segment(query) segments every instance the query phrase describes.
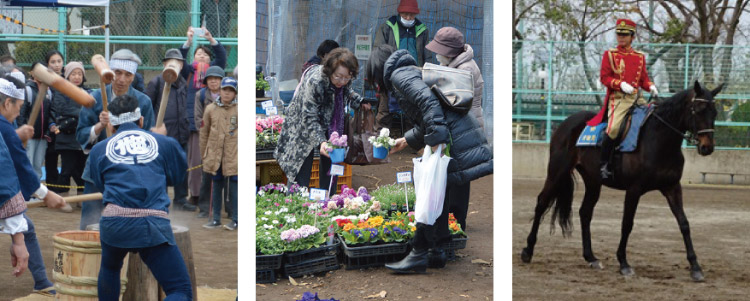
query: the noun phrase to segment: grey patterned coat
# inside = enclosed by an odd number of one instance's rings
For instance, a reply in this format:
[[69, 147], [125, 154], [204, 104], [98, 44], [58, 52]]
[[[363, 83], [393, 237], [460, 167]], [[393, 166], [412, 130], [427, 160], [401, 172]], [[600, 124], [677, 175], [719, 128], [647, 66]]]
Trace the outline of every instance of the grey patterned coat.
[[[290, 105], [287, 109], [283, 127], [274, 156], [289, 180], [294, 181], [304, 161], [313, 150], [319, 147], [321, 143], [328, 140], [326, 133], [333, 116], [335, 96], [335, 87], [330, 83], [330, 79], [323, 74], [321, 64], [309, 68], [303, 76], [303, 80], [291, 101]], [[358, 109], [363, 98], [351, 89], [351, 81], [344, 89], [344, 105], [348, 104], [353, 109]]]

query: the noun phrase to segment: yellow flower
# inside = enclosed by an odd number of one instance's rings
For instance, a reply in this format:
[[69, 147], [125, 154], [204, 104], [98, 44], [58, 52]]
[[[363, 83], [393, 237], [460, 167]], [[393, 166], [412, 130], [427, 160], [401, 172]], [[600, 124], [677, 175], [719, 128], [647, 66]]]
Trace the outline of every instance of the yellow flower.
[[354, 229], [357, 227], [354, 224], [348, 223], [346, 225], [345, 223], [343, 230], [347, 232], [348, 232], [352, 229]]
[[377, 217], [372, 217], [368, 219], [369, 226], [375, 228], [380, 226], [383, 224], [384, 220], [382, 216], [375, 216]]
[[414, 226], [412, 226], [411, 229], [412, 232], [415, 232], [416, 231], [416, 227]]

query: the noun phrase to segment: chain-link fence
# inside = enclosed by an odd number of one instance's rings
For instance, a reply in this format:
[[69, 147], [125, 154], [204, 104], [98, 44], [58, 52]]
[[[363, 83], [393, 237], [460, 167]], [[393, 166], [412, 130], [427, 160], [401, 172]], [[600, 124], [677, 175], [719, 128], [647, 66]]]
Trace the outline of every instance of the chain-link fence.
[[[581, 110], [598, 111], [605, 98], [605, 90], [598, 77], [604, 51], [617, 45], [605, 43], [587, 43], [556, 41], [513, 41], [513, 130], [514, 140], [549, 141], [552, 132], [561, 121], [572, 114]], [[690, 87], [696, 80], [708, 88], [713, 88], [724, 82], [726, 86], [716, 98], [716, 107], [719, 112], [716, 121], [716, 144], [721, 147], [742, 148], [750, 147], [750, 88], [750, 69], [747, 65], [750, 60], [750, 47], [711, 45], [679, 44], [634, 44], [635, 49], [646, 53], [647, 69], [650, 77], [664, 98]]]
[[[188, 26], [203, 26], [227, 48], [227, 71], [233, 70], [237, 64], [238, 49], [237, 0], [162, 0], [158, 1], [138, 0], [115, 0], [110, 2], [110, 52], [125, 48], [130, 49], [140, 56], [143, 62], [138, 71], [144, 73], [147, 81], [156, 73], [151, 71], [162, 70], [162, 60], [167, 49], [179, 47], [185, 43]], [[19, 66], [28, 67], [35, 62], [44, 60], [45, 54], [50, 50], [54, 49], [64, 53], [64, 62], [83, 61], [87, 66], [93, 54], [104, 54], [104, 29], [99, 26], [105, 25], [105, 7], [46, 8], [28, 7], [7, 7], [0, 8], [0, 14], [13, 18], [31, 26], [0, 20], [0, 55], [10, 54], [15, 57]], [[65, 33], [46, 32], [33, 27], [53, 30], [64, 31]], [[195, 38], [197, 44], [208, 44], [207, 39]], [[192, 51], [187, 59], [191, 61]], [[87, 30], [83, 26], [93, 28]]]
[[[335, 40], [343, 47], [354, 50], [356, 35], [369, 35], [374, 42], [375, 31], [389, 18], [397, 14], [398, 0], [365, 1], [361, 0], [338, 1], [282, 0], [262, 0], [256, 2], [256, 62], [264, 67], [265, 75], [274, 74], [270, 85], [300, 78], [303, 64], [314, 55], [320, 43], [327, 39]], [[466, 42], [473, 48], [475, 60], [480, 68], [485, 81], [483, 100], [483, 107], [492, 107], [492, 85], [487, 83], [487, 78], [492, 79], [491, 62], [484, 63], [485, 47], [492, 47], [483, 43], [484, 34], [492, 34], [492, 28], [484, 25], [491, 24], [491, 20], [484, 19], [492, 14], [485, 14], [486, 0], [456, 0], [434, 1], [418, 1], [420, 12], [416, 17], [427, 26], [429, 41], [440, 28], [448, 26], [455, 27], [463, 33]], [[364, 70], [365, 60], [360, 60], [359, 76], [353, 81], [352, 86], [366, 97], [374, 97], [374, 92], [369, 90], [365, 91], [364, 78]], [[489, 133], [491, 133], [492, 113], [490, 109], [489, 119], [485, 116], [485, 125], [489, 124]], [[431, 63], [438, 63], [430, 52], [432, 59]]]

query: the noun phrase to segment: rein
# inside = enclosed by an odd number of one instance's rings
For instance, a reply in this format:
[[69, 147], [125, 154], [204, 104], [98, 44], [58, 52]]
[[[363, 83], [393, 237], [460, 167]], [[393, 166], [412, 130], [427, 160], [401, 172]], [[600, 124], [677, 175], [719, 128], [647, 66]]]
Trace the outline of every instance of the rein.
[[[695, 117], [691, 118], [692, 120], [692, 130], [688, 132], [684, 132], [679, 130], [661, 117], [656, 113], [655, 109], [652, 114], [660, 121], [664, 124], [670, 129], [679, 135], [685, 140], [689, 143], [697, 145], [699, 142], [696, 138], [696, 136], [702, 134], [715, 132], [714, 128], [700, 130], [696, 131]], [[700, 98], [696, 98], [694, 95], [690, 102], [702, 102], [710, 104], [711, 102], [708, 100]], [[696, 114], [695, 110], [693, 106], [691, 106], [691, 113], [694, 117]], [[653, 93], [649, 98], [648, 103], [651, 103], [654, 96], [653, 97]], [[658, 97], [657, 95], [657, 100], [662, 100]]]

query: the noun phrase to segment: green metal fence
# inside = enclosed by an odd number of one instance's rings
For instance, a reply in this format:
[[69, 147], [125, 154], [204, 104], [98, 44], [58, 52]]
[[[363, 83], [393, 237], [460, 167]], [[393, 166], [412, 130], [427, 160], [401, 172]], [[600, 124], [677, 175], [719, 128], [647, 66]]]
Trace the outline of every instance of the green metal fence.
[[[568, 116], [581, 110], [598, 111], [605, 96], [605, 89], [599, 81], [599, 71], [604, 51], [613, 47], [617, 44], [591, 42], [585, 43], [562, 41], [525, 41], [513, 41], [513, 74], [512, 78], [513, 118], [513, 142], [549, 142], [552, 133], [558, 124]], [[689, 88], [695, 80], [712, 89], [722, 83], [728, 84], [716, 98], [716, 107], [719, 113], [716, 122], [716, 145], [721, 148], [733, 148], [750, 149], [750, 66], [750, 47], [688, 44], [634, 44], [634, 48], [646, 53], [647, 67], [651, 81], [655, 83], [662, 97], [668, 97], [674, 93]], [[649, 94], [645, 92], [644, 97], [649, 98]]]
[[[233, 70], [237, 64], [238, 51], [237, 0], [162, 0], [158, 1], [142, 0], [113, 0], [110, 5], [110, 52], [125, 48], [131, 49], [141, 57], [143, 64], [139, 67], [139, 71], [163, 69], [161, 61], [167, 49], [179, 47], [185, 43], [188, 26], [198, 27], [205, 26], [228, 50], [227, 72]], [[56, 49], [64, 54], [64, 62], [81, 61], [87, 64], [93, 54], [104, 54], [104, 29], [92, 29], [86, 34], [80, 29], [84, 26], [92, 27], [104, 25], [105, 7], [79, 8], [61, 8], [5, 7], [1, 12], [33, 26], [69, 32], [67, 34], [45, 33], [35, 29], [12, 24], [0, 19], [0, 55], [11, 54], [16, 58], [19, 66], [27, 67], [37, 61], [43, 61], [45, 54], [51, 49]], [[202, 44], [208, 44], [207, 39], [195, 38], [192, 47]], [[188, 61], [191, 61], [193, 51], [189, 51]]]

